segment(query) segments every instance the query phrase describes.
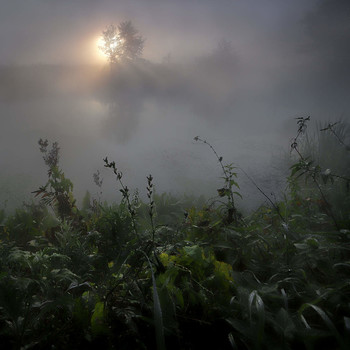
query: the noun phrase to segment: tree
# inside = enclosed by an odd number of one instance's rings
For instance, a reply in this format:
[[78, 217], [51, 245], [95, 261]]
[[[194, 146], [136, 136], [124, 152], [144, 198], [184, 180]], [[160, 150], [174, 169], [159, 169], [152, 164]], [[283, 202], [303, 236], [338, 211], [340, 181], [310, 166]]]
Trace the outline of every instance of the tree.
[[99, 49], [106, 55], [108, 60], [111, 64], [117, 62], [119, 49], [118, 47], [120, 44], [118, 35], [118, 31], [116, 26], [112, 24], [107, 27], [102, 33], [102, 43], [103, 44], [99, 45]]
[[144, 43], [144, 39], [134, 27], [131, 21], [125, 21], [120, 23], [117, 28], [114, 24], [108, 26], [105, 31], [102, 32], [103, 45], [99, 46], [100, 50], [106, 55], [110, 63], [115, 63], [120, 60], [133, 60], [141, 56], [143, 51]]
[[142, 55], [144, 44], [144, 40], [142, 36], [138, 35], [138, 31], [134, 27], [131, 21], [126, 21], [121, 23], [118, 27], [118, 32], [119, 30], [118, 36], [121, 43], [119, 47], [119, 57], [123, 59], [128, 59], [132, 60]]

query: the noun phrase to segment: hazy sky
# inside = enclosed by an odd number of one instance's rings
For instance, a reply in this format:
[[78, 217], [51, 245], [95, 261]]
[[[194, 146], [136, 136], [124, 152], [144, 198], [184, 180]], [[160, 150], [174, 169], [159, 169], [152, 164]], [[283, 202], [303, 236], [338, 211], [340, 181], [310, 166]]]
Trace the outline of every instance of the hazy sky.
[[[291, 43], [294, 47], [301, 38], [305, 25], [301, 22], [308, 11], [314, 10], [316, 1], [312, 0], [305, 1], [301, 0], [286, 1], [272, 0], [175, 0], [59, 0], [1, 0], [0, 25], [1, 63], [13, 63], [96, 62], [96, 38], [109, 23], [118, 23], [123, 20], [132, 20], [147, 40], [145, 52], [145, 58], [158, 59], [170, 53], [176, 58], [205, 52], [213, 48], [216, 42], [223, 38], [232, 41], [238, 51], [246, 57], [250, 55], [261, 55], [260, 60], [276, 60]], [[346, 3], [343, 1], [335, 1], [334, 3]]]
[[[40, 171], [45, 179], [45, 170], [36, 143], [40, 137], [60, 142], [62, 152], [62, 165], [81, 193], [91, 185], [92, 172], [103, 167], [102, 158], [109, 154], [126, 171], [133, 186], [140, 187], [148, 173], [152, 172], [161, 191], [187, 189], [208, 187], [209, 181], [219, 177], [215, 161], [203, 147], [193, 144], [193, 137], [199, 135], [214, 143], [226, 159], [244, 167], [261, 180], [271, 168], [271, 162], [281, 150], [288, 150], [290, 139], [295, 131], [295, 117], [309, 115], [315, 120], [350, 120], [350, 0], [340, 0], [99, 0], [0, 0], [0, 164], [2, 169], [0, 193], [16, 175], [37, 180]], [[106, 60], [97, 50], [97, 39], [107, 25], [130, 19], [145, 39], [144, 62], [135, 68], [127, 67], [111, 78]], [[232, 50], [227, 58], [217, 46], [223, 39], [230, 43]], [[84, 68], [80, 63], [92, 65]]]

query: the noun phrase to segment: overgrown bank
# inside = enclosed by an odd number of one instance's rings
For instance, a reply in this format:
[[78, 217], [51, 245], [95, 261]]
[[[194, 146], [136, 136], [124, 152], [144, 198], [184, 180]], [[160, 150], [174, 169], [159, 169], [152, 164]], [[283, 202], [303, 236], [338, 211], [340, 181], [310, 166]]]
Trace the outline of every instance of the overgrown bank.
[[[113, 161], [103, 160], [114, 174], [123, 197], [121, 203], [109, 205], [88, 198], [82, 207], [78, 208], [72, 193], [73, 184], [67, 179], [59, 166], [59, 148], [57, 142], [50, 147], [46, 140], [38, 141], [48, 171], [48, 182], [34, 193], [42, 200], [17, 210], [12, 216], [1, 217], [0, 272], [0, 340], [4, 348], [15, 349], [94, 349], [98, 347], [109, 349], [207, 349], [347, 349], [350, 344], [350, 211], [349, 174], [346, 167], [339, 173], [322, 165], [307, 149], [304, 137], [309, 118], [299, 118], [297, 135], [292, 142], [292, 150], [296, 155], [284, 201], [276, 203], [252, 181], [268, 202], [248, 217], [241, 217], [234, 198], [240, 196], [236, 168], [224, 161], [210, 144], [199, 137], [194, 138], [213, 150], [222, 170], [223, 185], [218, 191], [218, 197], [206, 203], [155, 195], [153, 178], [150, 174], [146, 180], [147, 202], [142, 202], [136, 193], [131, 192], [122, 173]], [[334, 123], [323, 129], [334, 142], [333, 147], [341, 149], [341, 164], [349, 162], [349, 147]]]

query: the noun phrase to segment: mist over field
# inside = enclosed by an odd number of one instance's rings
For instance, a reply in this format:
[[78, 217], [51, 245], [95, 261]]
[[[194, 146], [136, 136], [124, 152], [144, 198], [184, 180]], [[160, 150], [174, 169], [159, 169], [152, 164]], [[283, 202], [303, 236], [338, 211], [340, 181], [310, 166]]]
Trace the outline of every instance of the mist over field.
[[[166, 192], [214, 195], [220, 184], [220, 167], [210, 149], [193, 141], [197, 135], [209, 141], [226, 162], [242, 167], [267, 193], [274, 192], [277, 196], [284, 188], [284, 179], [287, 172], [290, 143], [297, 130], [294, 118], [310, 115], [312, 121], [349, 121], [350, 103], [348, 96], [350, 89], [350, 3], [346, 0], [299, 1], [283, 2], [275, 0], [253, 1], [118, 1], [24, 1], [16, 0], [3, 4], [0, 16], [0, 206], [9, 208], [31, 197], [30, 193], [46, 182], [46, 170], [37, 142], [41, 138], [59, 142], [61, 167], [74, 184], [74, 191], [80, 199], [88, 189], [94, 196], [99, 190], [93, 183], [93, 173], [99, 170], [103, 178], [103, 199], [119, 198], [117, 187], [111, 171], [104, 169], [102, 159], [107, 156], [116, 163], [129, 187], [144, 192], [147, 174], [152, 173], [158, 192]], [[97, 40], [107, 25], [129, 19], [146, 40], [142, 58], [126, 63], [117, 63], [112, 68], [98, 50]], [[265, 200], [239, 171], [238, 183], [242, 185], [243, 205], [250, 208]]]

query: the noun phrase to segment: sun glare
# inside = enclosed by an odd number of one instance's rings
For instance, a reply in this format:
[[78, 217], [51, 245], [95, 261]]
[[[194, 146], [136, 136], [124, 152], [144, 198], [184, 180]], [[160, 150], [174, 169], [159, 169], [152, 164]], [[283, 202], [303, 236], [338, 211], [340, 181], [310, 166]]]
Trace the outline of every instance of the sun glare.
[[119, 46], [124, 42], [118, 36], [118, 34], [112, 33], [112, 35], [107, 36], [106, 40], [104, 36], [100, 36], [96, 38], [96, 43], [97, 51], [99, 58], [105, 60], [112, 61], [116, 60], [119, 54]]
[[[104, 51], [104, 50], [106, 47], [106, 43], [103, 37], [101, 36], [97, 38], [97, 47], [100, 55], [104, 56], [102, 57], [106, 57], [108, 56]], [[111, 43], [109, 48], [112, 50], [114, 50], [118, 45], [118, 40], [116, 40], [112, 43]]]
[[101, 36], [97, 38], [96, 43], [97, 48], [99, 57], [102, 59], [107, 59], [107, 55], [106, 54], [102, 49], [104, 46], [105, 48], [105, 42], [102, 36]]

